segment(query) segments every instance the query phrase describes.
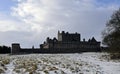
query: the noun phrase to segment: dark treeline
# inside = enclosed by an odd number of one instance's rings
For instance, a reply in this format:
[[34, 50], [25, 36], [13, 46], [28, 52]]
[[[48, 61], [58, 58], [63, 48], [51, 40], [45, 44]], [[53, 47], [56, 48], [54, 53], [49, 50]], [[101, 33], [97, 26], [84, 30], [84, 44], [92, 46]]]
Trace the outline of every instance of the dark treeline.
[[7, 46], [0, 46], [0, 54], [5, 53], [10, 53], [11, 52], [11, 48]]

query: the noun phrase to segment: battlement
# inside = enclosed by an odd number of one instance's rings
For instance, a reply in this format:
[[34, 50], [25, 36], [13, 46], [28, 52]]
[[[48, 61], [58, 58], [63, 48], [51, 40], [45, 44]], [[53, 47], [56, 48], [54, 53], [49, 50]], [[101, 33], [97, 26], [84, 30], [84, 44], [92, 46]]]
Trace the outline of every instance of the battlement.
[[77, 33], [71, 33], [62, 31], [61, 34], [58, 30], [58, 41], [67, 42], [80, 42], [81, 38], [79, 33], [75, 32]]

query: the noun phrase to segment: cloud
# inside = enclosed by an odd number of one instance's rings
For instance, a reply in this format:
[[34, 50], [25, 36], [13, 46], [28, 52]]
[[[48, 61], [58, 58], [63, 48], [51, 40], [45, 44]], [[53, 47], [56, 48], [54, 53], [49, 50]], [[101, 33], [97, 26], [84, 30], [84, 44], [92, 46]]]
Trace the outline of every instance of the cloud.
[[[71, 32], [78, 32], [82, 34], [82, 37], [89, 38], [93, 36], [94, 36], [99, 40], [101, 40], [100, 36], [101, 34], [101, 32], [105, 26], [106, 21], [107, 21], [113, 12], [114, 10], [118, 9], [119, 5], [114, 3], [108, 4], [107, 3], [102, 5], [97, 1], [99, 0], [18, 0], [18, 4], [17, 5], [12, 7], [12, 11], [11, 13], [15, 19], [11, 20], [8, 20], [10, 19], [0, 21], [1, 24], [5, 24], [4, 25], [0, 25], [1, 29], [0, 31], [4, 31], [2, 32], [8, 31], [9, 34], [11, 30], [16, 31], [22, 32], [21, 33], [22, 37], [25, 38], [24, 40], [18, 39], [19, 41], [23, 41], [23, 43], [28, 41], [28, 45], [31, 44], [42, 43], [45, 39], [48, 36], [53, 37], [54, 35], [55, 37], [58, 30], [63, 30]], [[27, 39], [26, 40], [27, 35], [26, 32], [28, 32], [32, 35]], [[20, 34], [18, 33], [14, 33], [14, 35]], [[29, 42], [29, 39], [31, 39], [31, 42]], [[6, 27], [9, 27], [7, 30]], [[17, 22], [16, 20], [17, 18]], [[23, 32], [23, 36], [22, 34]]]
[[0, 13], [0, 30], [1, 32], [10, 31], [29, 31], [30, 26], [27, 26], [26, 23], [18, 21], [17, 20], [12, 18], [8, 15], [4, 15], [3, 13]]
[[[28, 32], [24, 31], [26, 32], [22, 31], [21, 32], [19, 31], [6, 31], [4, 32], [0, 32], [0, 36], [1, 34], [0, 39], [1, 43], [0, 44], [2, 45], [6, 44], [17, 43], [17, 42], [25, 45], [25, 46], [29, 46], [32, 45], [32, 41], [33, 42], [31, 38], [32, 35], [34, 35], [30, 32]], [[10, 45], [9, 44], [9, 46], [10, 46]]]

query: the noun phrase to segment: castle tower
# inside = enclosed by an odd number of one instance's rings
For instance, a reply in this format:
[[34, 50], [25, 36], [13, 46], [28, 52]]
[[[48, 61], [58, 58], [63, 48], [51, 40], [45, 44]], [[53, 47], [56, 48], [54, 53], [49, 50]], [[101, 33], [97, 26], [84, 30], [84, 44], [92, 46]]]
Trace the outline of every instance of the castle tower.
[[13, 43], [12, 46], [12, 52], [11, 50], [12, 54], [16, 54], [20, 52], [20, 44], [18, 43]]
[[65, 42], [80, 42], [81, 40], [81, 35], [80, 34], [76, 32], [77, 33], [71, 33], [63, 31], [60, 33], [58, 30], [58, 41]]
[[58, 41], [62, 41], [62, 33], [61, 35], [60, 31], [58, 31]]

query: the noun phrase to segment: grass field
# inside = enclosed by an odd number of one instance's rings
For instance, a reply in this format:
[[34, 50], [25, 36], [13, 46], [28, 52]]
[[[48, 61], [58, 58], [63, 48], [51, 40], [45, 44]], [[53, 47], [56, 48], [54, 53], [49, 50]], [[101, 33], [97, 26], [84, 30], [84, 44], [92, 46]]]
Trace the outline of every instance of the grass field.
[[0, 74], [119, 74], [120, 72], [120, 60], [115, 60], [117, 61], [110, 60], [108, 54], [106, 53], [82, 53], [80, 54], [35, 54], [19, 55], [0, 54]]

